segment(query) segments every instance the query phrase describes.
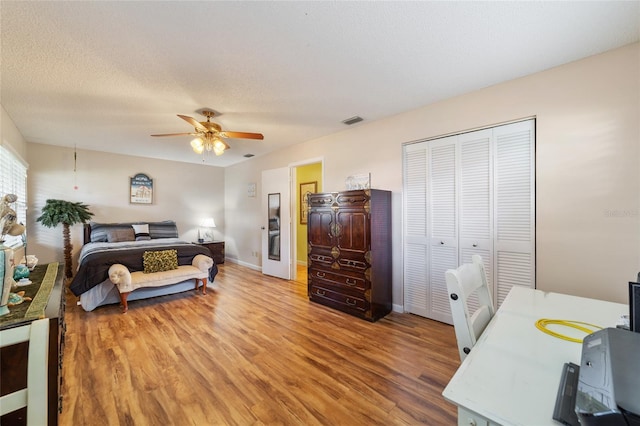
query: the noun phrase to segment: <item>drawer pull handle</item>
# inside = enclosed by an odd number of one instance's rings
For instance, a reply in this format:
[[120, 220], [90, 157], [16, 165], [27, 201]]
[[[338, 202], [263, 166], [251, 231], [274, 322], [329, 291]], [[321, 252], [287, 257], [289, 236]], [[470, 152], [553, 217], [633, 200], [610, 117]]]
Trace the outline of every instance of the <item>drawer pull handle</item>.
[[325, 273], [323, 272], [317, 272], [316, 275], [317, 277], [321, 277], [321, 278], [325, 277]]
[[347, 304], [353, 306], [355, 306], [357, 302], [356, 301], [349, 298], [347, 298], [346, 301]]
[[325, 292], [323, 290], [317, 289], [316, 292], [316, 294], [323, 296], [325, 295]]
[[356, 281], [349, 278], [347, 278], [346, 283], [346, 284], [351, 285], [355, 285], [356, 283]]
[[478, 245], [479, 244], [475, 243], [471, 245], [474, 247], [474, 248], [478, 246]]

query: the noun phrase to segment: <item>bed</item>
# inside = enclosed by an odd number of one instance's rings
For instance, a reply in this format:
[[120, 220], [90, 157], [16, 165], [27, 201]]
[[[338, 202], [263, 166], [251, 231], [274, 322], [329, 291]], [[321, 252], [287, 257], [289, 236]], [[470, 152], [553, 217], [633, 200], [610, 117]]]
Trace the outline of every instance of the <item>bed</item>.
[[[80, 297], [80, 304], [85, 311], [91, 311], [99, 306], [121, 302], [119, 290], [109, 278], [109, 268], [115, 264], [121, 264], [127, 267], [131, 272], [144, 270], [143, 256], [146, 251], [177, 250], [177, 265], [189, 265], [198, 254], [212, 257], [207, 247], [179, 240], [176, 223], [170, 220], [160, 222], [103, 223], [91, 222], [84, 225], [84, 244], [80, 252], [77, 271], [69, 287], [73, 294]], [[138, 288], [127, 297], [129, 301], [186, 291], [194, 289], [194, 280], [190, 279], [177, 283], [158, 287]], [[208, 273], [208, 281], [212, 283], [218, 270], [214, 262]]]

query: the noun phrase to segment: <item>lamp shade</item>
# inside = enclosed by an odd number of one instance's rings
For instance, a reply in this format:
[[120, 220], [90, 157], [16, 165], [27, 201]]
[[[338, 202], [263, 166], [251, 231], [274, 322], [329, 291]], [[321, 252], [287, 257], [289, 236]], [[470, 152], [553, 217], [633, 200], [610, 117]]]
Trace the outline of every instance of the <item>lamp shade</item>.
[[214, 218], [210, 217], [206, 218], [205, 218], [201, 221], [200, 226], [206, 228], [214, 228], [216, 227], [215, 223]]
[[190, 144], [191, 144], [192, 149], [198, 154], [202, 154], [205, 148], [204, 143], [201, 138], [197, 137], [192, 140]]

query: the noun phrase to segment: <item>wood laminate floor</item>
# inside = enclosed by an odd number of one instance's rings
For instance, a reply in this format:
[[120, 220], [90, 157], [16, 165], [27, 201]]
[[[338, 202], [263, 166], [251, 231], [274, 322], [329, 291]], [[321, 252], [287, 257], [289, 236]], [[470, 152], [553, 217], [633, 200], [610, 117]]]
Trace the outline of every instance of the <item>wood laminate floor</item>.
[[295, 281], [300, 283], [306, 286], [308, 277], [307, 272], [307, 267], [305, 266], [297, 265], [297, 268], [296, 277]]
[[304, 283], [267, 277], [256, 271], [228, 262], [220, 267], [220, 272], [206, 296], [190, 292], [129, 303], [129, 313], [123, 315], [117, 305], [98, 308], [92, 312], [84, 312], [71, 294], [67, 296], [67, 327], [63, 367], [63, 410], [59, 417], [61, 425], [339, 425], [456, 425], [456, 408], [442, 398], [441, 392], [459, 364], [454, 331], [450, 326], [409, 314], [393, 313], [373, 324], [308, 301]]

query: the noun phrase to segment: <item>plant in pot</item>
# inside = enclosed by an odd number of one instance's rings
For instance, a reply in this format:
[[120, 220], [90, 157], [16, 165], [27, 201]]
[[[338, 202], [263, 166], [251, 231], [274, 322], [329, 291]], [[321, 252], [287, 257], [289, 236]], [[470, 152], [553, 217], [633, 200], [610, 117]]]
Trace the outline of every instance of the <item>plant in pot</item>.
[[70, 226], [79, 223], [86, 223], [94, 214], [88, 210], [89, 206], [80, 202], [71, 202], [62, 200], [48, 199], [42, 210], [42, 215], [36, 219], [45, 227], [54, 228], [59, 224], [63, 225], [64, 252], [65, 272], [65, 278], [72, 278], [72, 263], [71, 258], [72, 246], [70, 238]]

